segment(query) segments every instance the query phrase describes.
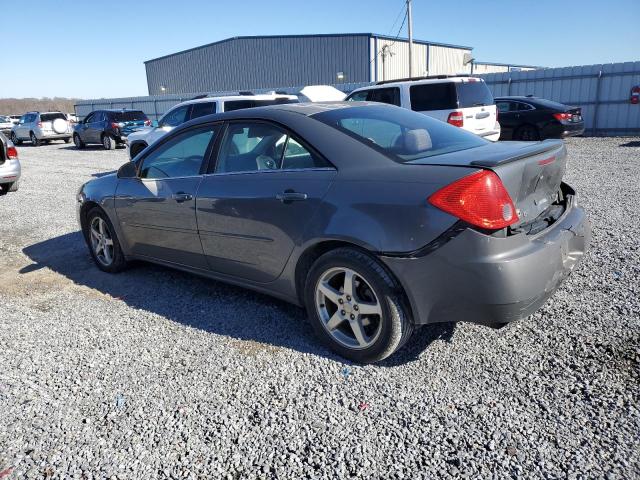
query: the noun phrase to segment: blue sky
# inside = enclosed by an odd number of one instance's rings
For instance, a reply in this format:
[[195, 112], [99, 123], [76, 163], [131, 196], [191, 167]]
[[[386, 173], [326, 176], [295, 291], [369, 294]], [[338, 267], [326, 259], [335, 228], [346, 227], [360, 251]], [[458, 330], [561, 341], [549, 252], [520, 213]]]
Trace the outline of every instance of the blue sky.
[[[95, 0], [30, 0], [24, 4], [11, 0], [1, 0], [4, 63], [0, 68], [0, 97], [57, 96], [88, 98], [147, 95], [144, 60], [233, 36], [320, 33], [365, 32], [396, 35], [402, 17], [398, 17], [405, 0], [236, 0], [232, 1], [166, 0], [99, 1]], [[476, 60], [554, 66], [562, 66], [640, 60], [640, 26], [638, 19], [640, 0], [469, 0], [413, 0], [414, 38], [472, 46]], [[11, 48], [7, 38], [15, 42], [15, 49]]]

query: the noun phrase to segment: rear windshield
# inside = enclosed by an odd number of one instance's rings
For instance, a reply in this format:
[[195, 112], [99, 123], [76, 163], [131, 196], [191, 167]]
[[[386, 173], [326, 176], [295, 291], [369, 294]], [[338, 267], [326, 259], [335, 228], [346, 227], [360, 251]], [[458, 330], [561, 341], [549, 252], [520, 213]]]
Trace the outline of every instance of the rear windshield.
[[462, 82], [456, 83], [458, 95], [459, 108], [465, 108], [477, 106], [486, 106], [494, 104], [494, 100], [490, 91], [484, 81], [466, 81]]
[[313, 118], [333, 127], [397, 161], [404, 163], [423, 158], [487, 145], [487, 141], [469, 132], [419, 113], [398, 107], [368, 105], [360, 107], [334, 109], [313, 115]]
[[414, 85], [410, 87], [410, 93], [411, 109], [415, 111], [449, 110], [457, 108], [457, 101], [455, 87], [453, 82], [445, 82], [441, 83], [434, 83]]
[[58, 119], [60, 119], [67, 120], [67, 116], [62, 113], [58, 112], [59, 113], [44, 113], [40, 115], [40, 120], [44, 122], [51, 121]]
[[532, 103], [539, 106], [549, 109], [562, 111], [566, 111], [568, 109], [573, 108], [563, 104], [549, 100], [540, 98], [531, 98]]
[[299, 103], [298, 99], [281, 98], [270, 100], [257, 100], [253, 99], [241, 100], [236, 100], [228, 101], [224, 103], [224, 111], [227, 112], [247, 108], [251, 108], [263, 106], [295, 103]]
[[124, 112], [116, 112], [112, 113], [113, 121], [119, 122], [136, 121], [145, 121], [149, 118], [141, 111], [126, 111]]

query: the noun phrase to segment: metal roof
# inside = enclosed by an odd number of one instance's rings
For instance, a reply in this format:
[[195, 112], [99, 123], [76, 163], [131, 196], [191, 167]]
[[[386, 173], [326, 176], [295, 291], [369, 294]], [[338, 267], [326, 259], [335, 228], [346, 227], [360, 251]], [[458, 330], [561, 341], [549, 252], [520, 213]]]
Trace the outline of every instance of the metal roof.
[[[145, 64], [159, 60], [183, 54], [189, 52], [237, 40], [257, 39], [300, 38], [335, 37], [351, 37], [355, 36], [403, 41], [408, 41], [408, 39], [403, 37], [395, 37], [372, 33], [340, 33], [336, 34], [309, 34], [287, 35], [269, 35], [247, 36], [236, 36], [199, 46], [162, 56], [151, 59], [144, 62]], [[453, 48], [468, 50], [472, 50], [473, 47], [464, 46], [452, 44], [414, 39], [413, 43], [426, 45], [430, 45]]]
[[484, 61], [474, 61], [473, 63], [476, 65], [487, 65], [500, 66], [509, 67], [530, 68], [541, 69], [547, 67], [545, 67], [530, 65], [513, 64], [509, 63], [490, 62]]

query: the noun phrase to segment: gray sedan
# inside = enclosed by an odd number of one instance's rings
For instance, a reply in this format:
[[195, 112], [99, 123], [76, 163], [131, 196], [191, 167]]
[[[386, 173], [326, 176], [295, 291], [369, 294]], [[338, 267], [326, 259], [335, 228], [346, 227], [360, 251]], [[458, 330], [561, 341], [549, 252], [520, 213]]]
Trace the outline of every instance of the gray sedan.
[[566, 165], [566, 149], [561, 141], [491, 143], [465, 131], [403, 108], [372, 103], [351, 102], [328, 104], [298, 104], [256, 108], [203, 117], [180, 126], [121, 167], [118, 173], [87, 182], [78, 193], [78, 218], [91, 254], [100, 270], [114, 273], [123, 270], [131, 259], [145, 260], [261, 291], [306, 308], [317, 335], [342, 356], [360, 362], [374, 362], [389, 356], [406, 342], [416, 326], [440, 322], [470, 321], [496, 327], [529, 315], [542, 305], [574, 268], [589, 245], [590, 225], [573, 189], [562, 181]]

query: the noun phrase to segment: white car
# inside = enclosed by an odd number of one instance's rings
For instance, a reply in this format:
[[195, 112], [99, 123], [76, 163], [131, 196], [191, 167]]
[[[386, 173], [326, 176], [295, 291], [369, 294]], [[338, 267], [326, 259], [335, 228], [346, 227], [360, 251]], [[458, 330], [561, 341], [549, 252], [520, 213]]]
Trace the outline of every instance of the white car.
[[10, 135], [11, 131], [12, 128], [14, 124], [9, 116], [0, 115], [0, 132], [4, 133], [6, 135]]
[[18, 152], [14, 145], [4, 134], [0, 133], [0, 196], [10, 192], [14, 192], [18, 190], [18, 185], [21, 173], [21, 166], [18, 157]]
[[244, 95], [212, 97], [204, 96], [180, 103], [164, 114], [158, 122], [154, 122], [154, 126], [130, 134], [127, 139], [131, 160], [147, 147], [179, 125], [195, 118], [211, 114], [247, 108], [286, 103], [298, 103], [298, 97], [294, 95], [276, 94], [278, 93], [255, 95], [248, 93]]
[[482, 78], [463, 76], [442, 76], [419, 79], [379, 82], [375, 85], [357, 89], [350, 93], [346, 100], [351, 101], [372, 101], [390, 104], [416, 111], [469, 131], [491, 141], [497, 141], [500, 136], [500, 128], [496, 106], [492, 95]]

